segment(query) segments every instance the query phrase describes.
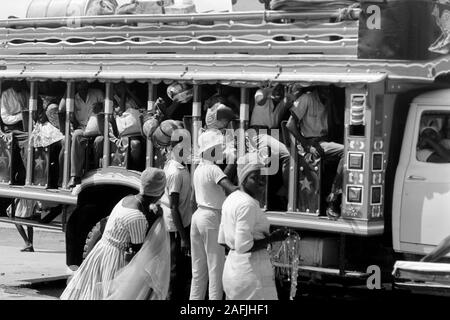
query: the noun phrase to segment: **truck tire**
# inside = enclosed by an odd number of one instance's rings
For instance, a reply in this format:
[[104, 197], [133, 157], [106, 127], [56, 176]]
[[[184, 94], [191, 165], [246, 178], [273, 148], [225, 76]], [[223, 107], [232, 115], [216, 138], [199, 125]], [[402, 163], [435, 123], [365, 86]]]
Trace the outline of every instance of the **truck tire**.
[[86, 239], [83, 251], [83, 260], [85, 259], [95, 246], [97, 243], [101, 238], [105, 228], [108, 218], [108, 217], [101, 219], [91, 230], [88, 235]]

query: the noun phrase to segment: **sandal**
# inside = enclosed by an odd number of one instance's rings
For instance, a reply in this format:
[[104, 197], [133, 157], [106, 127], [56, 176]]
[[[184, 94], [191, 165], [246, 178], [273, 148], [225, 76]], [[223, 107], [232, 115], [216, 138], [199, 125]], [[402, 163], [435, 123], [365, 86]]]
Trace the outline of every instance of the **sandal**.
[[34, 252], [34, 249], [32, 245], [30, 246], [28, 246], [20, 250], [22, 252]]

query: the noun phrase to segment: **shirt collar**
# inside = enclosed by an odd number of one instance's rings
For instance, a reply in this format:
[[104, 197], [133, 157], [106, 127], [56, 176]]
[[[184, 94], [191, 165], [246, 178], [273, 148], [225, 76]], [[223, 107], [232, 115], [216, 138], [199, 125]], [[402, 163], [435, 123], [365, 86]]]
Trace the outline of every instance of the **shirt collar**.
[[185, 169], [186, 167], [181, 163], [173, 159], [168, 160], [178, 169]]

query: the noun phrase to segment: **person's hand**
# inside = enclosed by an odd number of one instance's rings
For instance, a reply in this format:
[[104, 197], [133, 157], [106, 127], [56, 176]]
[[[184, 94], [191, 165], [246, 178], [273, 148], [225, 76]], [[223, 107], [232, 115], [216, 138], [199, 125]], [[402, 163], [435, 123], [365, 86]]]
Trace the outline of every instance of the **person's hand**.
[[286, 239], [288, 236], [288, 231], [285, 229], [277, 229], [270, 234], [269, 238], [270, 242], [282, 241]]
[[189, 239], [183, 239], [182, 237], [181, 242], [181, 251], [187, 256], [191, 255], [190, 254], [190, 244]]
[[319, 152], [316, 148], [317, 147], [311, 146], [309, 148], [309, 153], [311, 153], [314, 157], [318, 158], [320, 157], [320, 153]]

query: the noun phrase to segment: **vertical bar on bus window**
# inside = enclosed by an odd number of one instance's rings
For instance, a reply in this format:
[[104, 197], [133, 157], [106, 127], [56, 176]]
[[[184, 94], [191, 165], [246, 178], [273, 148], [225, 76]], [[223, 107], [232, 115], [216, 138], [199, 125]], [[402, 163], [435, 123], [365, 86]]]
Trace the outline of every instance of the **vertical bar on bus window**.
[[33, 80], [30, 84], [30, 96], [29, 100], [28, 129], [28, 146], [26, 170], [26, 180], [25, 185], [31, 185], [32, 178], [33, 174], [33, 146], [31, 140], [33, 129], [33, 121], [34, 115], [37, 110], [37, 90], [38, 92], [37, 83]]
[[199, 85], [194, 85], [193, 92], [193, 97], [192, 120], [193, 120], [192, 127], [192, 153], [195, 157], [197, 154], [199, 133], [202, 127], [201, 116], [201, 89]]
[[289, 174], [288, 197], [288, 211], [292, 212], [297, 211], [297, 195], [298, 165], [298, 159], [297, 142], [294, 136], [289, 132], [290, 146], [290, 153]]
[[106, 83], [105, 105], [104, 116], [104, 131], [103, 135], [104, 139], [103, 154], [103, 158], [102, 167], [107, 168], [110, 163], [110, 149], [109, 130], [109, 126], [110, 118], [113, 112], [113, 84], [109, 82], [110, 83]]
[[[156, 92], [155, 87], [156, 87], [153, 83], [148, 83], [148, 90], [147, 111], [150, 112], [155, 112], [155, 94]], [[154, 149], [153, 142], [150, 137], [147, 138], [146, 155], [146, 167], [153, 167]]]
[[74, 111], [75, 83], [71, 81], [67, 83], [66, 106], [65, 129], [64, 158], [63, 180], [62, 187], [66, 189], [69, 182], [70, 174], [70, 163], [71, 141], [70, 119]]
[[240, 119], [238, 141], [238, 158], [245, 155], [246, 151], [246, 146], [245, 139], [246, 141], [245, 133], [248, 127], [249, 121], [249, 108], [250, 110], [249, 103], [249, 92], [248, 88], [241, 88], [240, 107]]

